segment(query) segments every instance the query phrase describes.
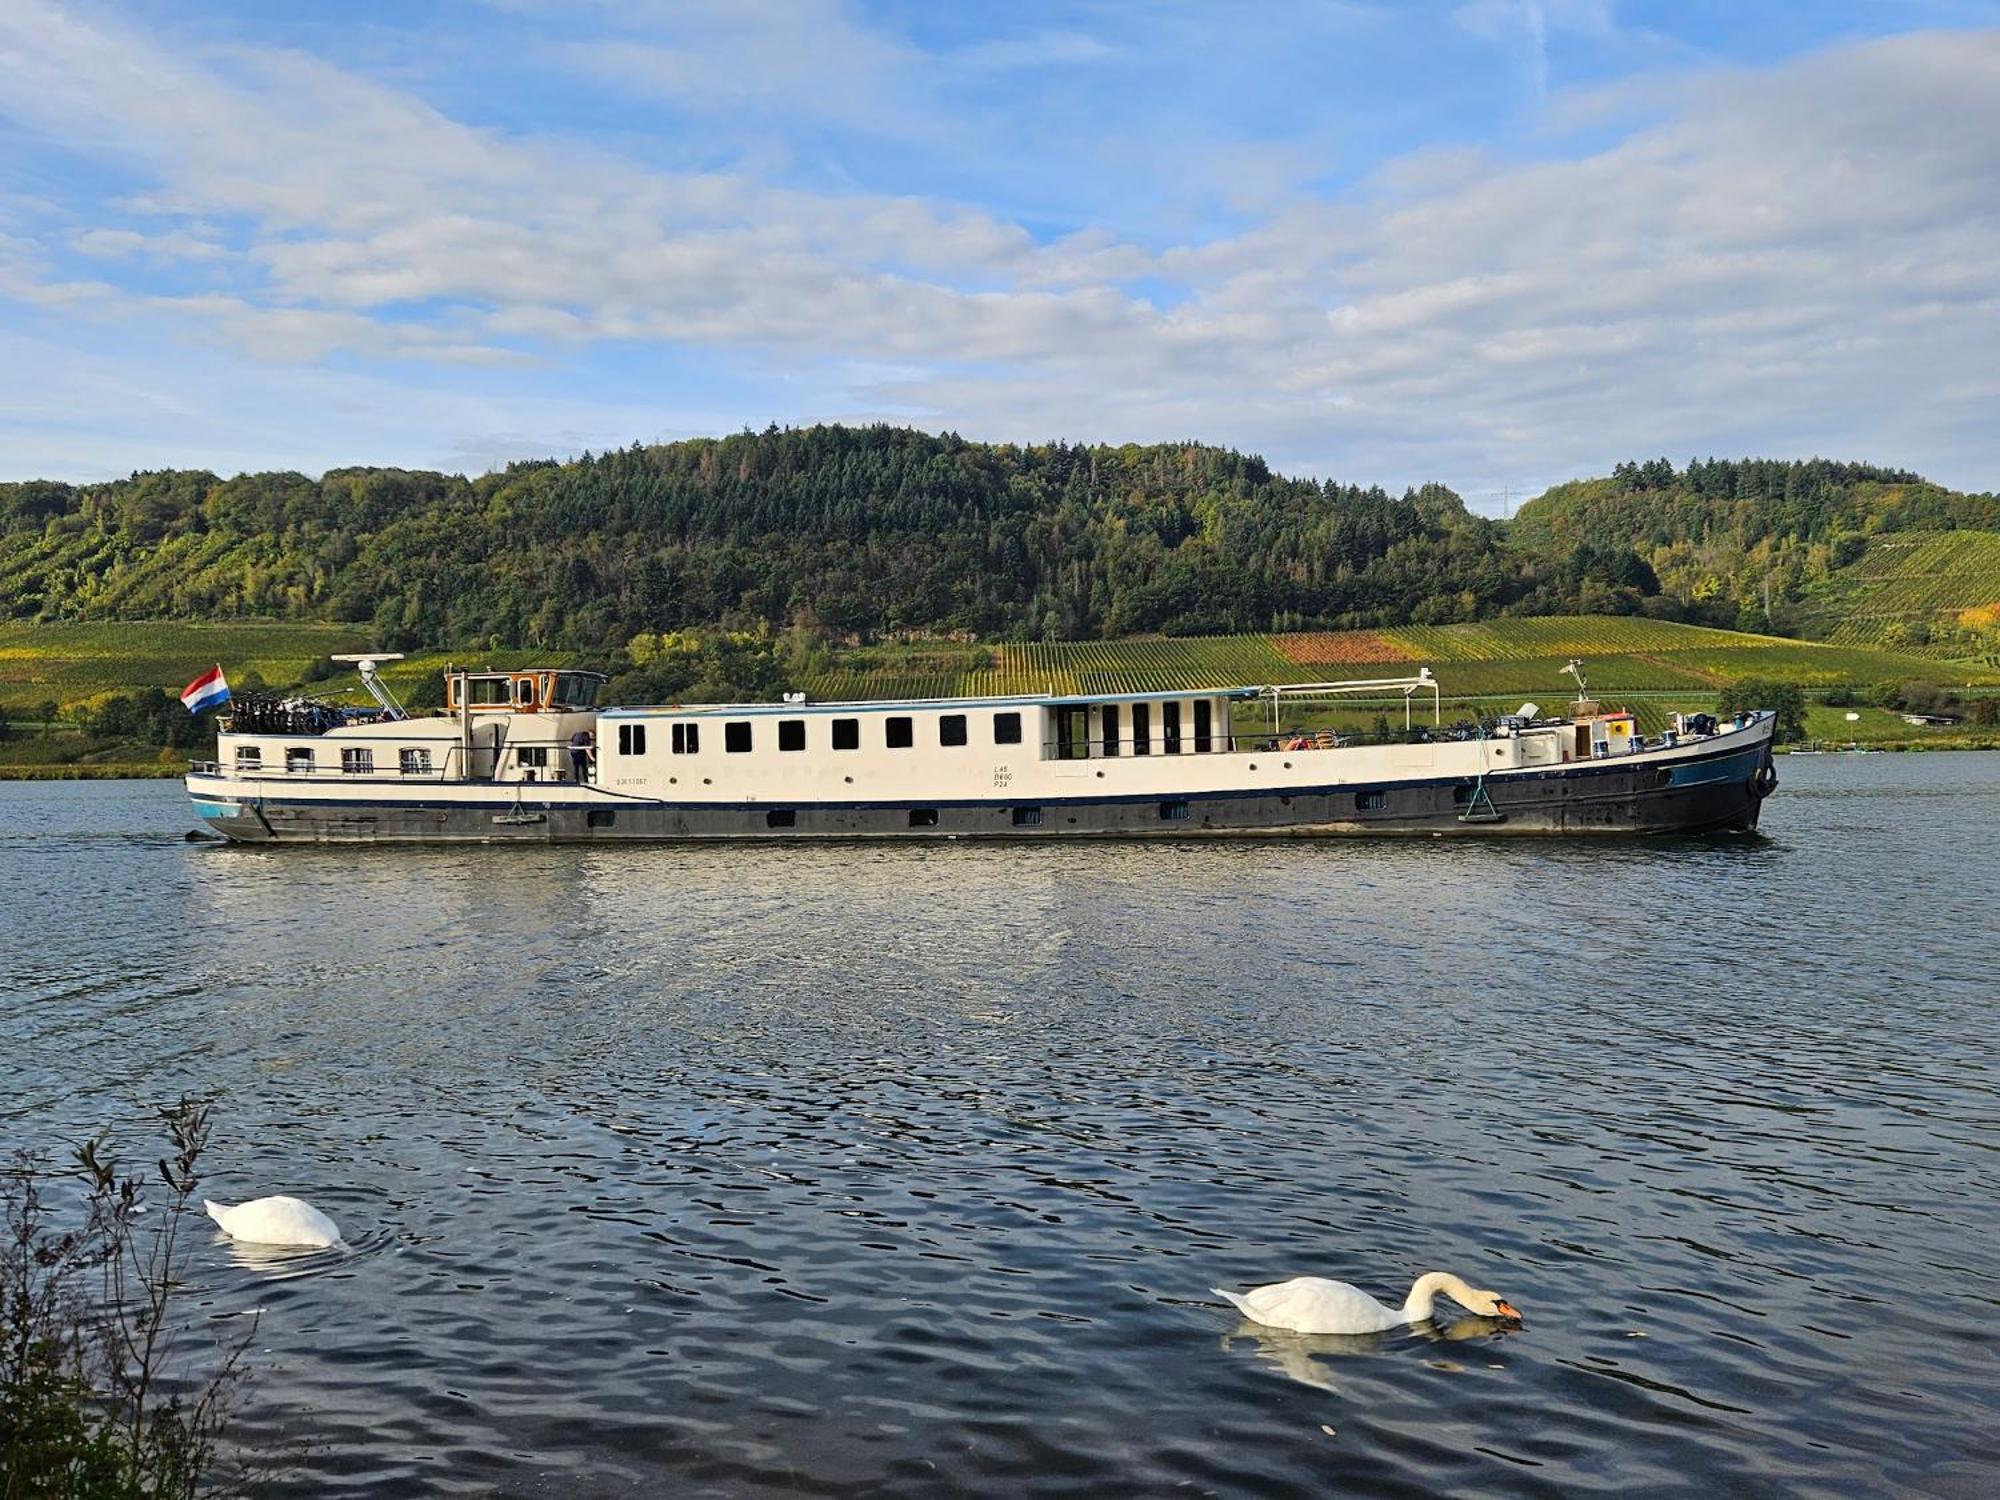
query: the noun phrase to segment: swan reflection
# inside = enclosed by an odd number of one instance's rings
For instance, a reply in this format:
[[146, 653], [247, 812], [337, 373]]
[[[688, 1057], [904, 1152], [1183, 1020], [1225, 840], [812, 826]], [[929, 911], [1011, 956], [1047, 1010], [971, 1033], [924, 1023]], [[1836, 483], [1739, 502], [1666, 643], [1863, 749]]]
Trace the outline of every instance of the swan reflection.
[[1326, 1392], [1339, 1392], [1331, 1371], [1318, 1362], [1323, 1358], [1350, 1357], [1375, 1353], [1413, 1336], [1431, 1342], [1458, 1342], [1500, 1336], [1518, 1331], [1518, 1326], [1502, 1318], [1466, 1315], [1444, 1324], [1432, 1319], [1385, 1332], [1352, 1335], [1304, 1334], [1273, 1328], [1245, 1319], [1221, 1338], [1221, 1347], [1227, 1352], [1243, 1339], [1252, 1342], [1254, 1356], [1297, 1383]]
[[319, 1248], [275, 1246], [235, 1240], [218, 1232], [214, 1241], [227, 1250], [230, 1263], [237, 1268], [254, 1273], [267, 1280], [282, 1280], [316, 1274], [338, 1265], [345, 1253], [345, 1246]]

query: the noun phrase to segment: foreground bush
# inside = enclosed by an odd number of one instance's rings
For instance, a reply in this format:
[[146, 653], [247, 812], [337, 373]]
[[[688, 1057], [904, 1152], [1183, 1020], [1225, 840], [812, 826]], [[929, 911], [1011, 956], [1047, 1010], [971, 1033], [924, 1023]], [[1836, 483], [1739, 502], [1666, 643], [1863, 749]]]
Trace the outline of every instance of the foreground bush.
[[149, 1500], [217, 1493], [218, 1443], [232, 1406], [250, 1336], [196, 1350], [174, 1316], [187, 1250], [187, 1217], [208, 1132], [208, 1108], [185, 1100], [160, 1113], [172, 1151], [157, 1162], [153, 1203], [138, 1177], [122, 1175], [99, 1141], [88, 1142], [60, 1169], [36, 1154], [17, 1155], [0, 1174], [0, 1500]]

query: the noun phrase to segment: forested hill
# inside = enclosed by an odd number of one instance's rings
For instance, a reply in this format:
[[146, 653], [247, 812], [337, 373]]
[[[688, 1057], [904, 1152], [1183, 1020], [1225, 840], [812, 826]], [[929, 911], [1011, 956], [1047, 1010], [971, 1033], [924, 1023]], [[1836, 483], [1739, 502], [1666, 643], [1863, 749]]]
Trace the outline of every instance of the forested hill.
[[371, 624], [387, 649], [421, 645], [615, 646], [640, 633], [713, 623], [803, 625], [837, 636], [956, 631], [1022, 639], [1439, 624], [1507, 614], [1635, 612], [1757, 628], [1775, 561], [1782, 603], [1875, 529], [1996, 524], [1994, 498], [1958, 496], [1901, 473], [1833, 464], [1622, 465], [1613, 478], [1561, 487], [1529, 505], [1512, 527], [1469, 514], [1457, 495], [1437, 485], [1403, 493], [1276, 476], [1256, 457], [1194, 444], [1113, 447], [984, 445], [892, 427], [812, 427], [621, 450], [568, 463], [532, 462], [477, 479], [380, 468], [245, 476], [165, 471], [100, 485], [0, 484], [0, 614], [27, 619], [276, 617]]
[[1630, 547], [1655, 575], [1664, 594], [1700, 607], [1718, 599], [1760, 611], [1766, 596], [1771, 602], [1770, 628], [1789, 632], [1801, 601], [1812, 602], [1834, 575], [1860, 561], [1872, 542], [1898, 532], [2000, 531], [2000, 494], [1959, 494], [1909, 472], [1827, 461], [1695, 460], [1679, 471], [1665, 459], [1618, 465], [1611, 477], [1561, 484], [1524, 506], [1510, 531], [1512, 542], [1542, 555], [1559, 556], [1579, 547]]
[[1501, 548], [1496, 528], [1439, 487], [1405, 493], [1275, 477], [1258, 458], [1198, 445], [1099, 447], [983, 445], [891, 427], [811, 427], [623, 450], [568, 463], [527, 463], [479, 479], [380, 469], [234, 477], [180, 471], [79, 488], [46, 482], [0, 486], [0, 602], [14, 618], [278, 617], [373, 622], [387, 646], [494, 642], [586, 646], [621, 643], [637, 633], [705, 623], [804, 623], [839, 635], [904, 629], [1039, 638], [1159, 631], [1191, 633], [1454, 620], [1508, 608], [1542, 611], [1575, 606], [1578, 584]]

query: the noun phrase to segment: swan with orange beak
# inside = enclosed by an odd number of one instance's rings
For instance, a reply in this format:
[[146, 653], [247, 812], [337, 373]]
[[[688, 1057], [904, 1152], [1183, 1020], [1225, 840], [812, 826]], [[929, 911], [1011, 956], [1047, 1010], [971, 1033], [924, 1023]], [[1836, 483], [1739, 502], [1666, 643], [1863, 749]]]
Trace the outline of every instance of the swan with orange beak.
[[1401, 1308], [1389, 1307], [1353, 1285], [1317, 1277], [1301, 1277], [1255, 1288], [1241, 1295], [1212, 1287], [1254, 1323], [1305, 1334], [1360, 1334], [1380, 1332], [1431, 1319], [1436, 1298], [1442, 1294], [1474, 1314], [1502, 1319], [1519, 1326], [1524, 1321], [1521, 1312], [1496, 1292], [1478, 1289], [1449, 1272], [1429, 1272], [1417, 1278]]

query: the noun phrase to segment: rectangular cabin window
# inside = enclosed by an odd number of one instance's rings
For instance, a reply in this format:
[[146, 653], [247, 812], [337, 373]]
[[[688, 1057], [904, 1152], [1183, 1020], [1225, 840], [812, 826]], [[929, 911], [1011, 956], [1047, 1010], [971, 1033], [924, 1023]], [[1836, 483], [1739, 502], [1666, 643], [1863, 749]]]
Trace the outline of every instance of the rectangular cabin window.
[[1190, 817], [1190, 804], [1185, 800], [1172, 800], [1159, 803], [1159, 817], [1165, 821], [1184, 821]]
[[752, 724], [748, 721], [731, 721], [725, 724], [725, 753], [749, 753], [752, 749]]
[[677, 722], [672, 725], [670, 749], [673, 755], [690, 755], [699, 753], [699, 725], [694, 723]]
[[854, 751], [860, 748], [859, 720], [855, 718], [837, 718], [832, 720], [831, 733], [831, 745], [835, 751]]
[[235, 750], [235, 765], [238, 772], [261, 769], [261, 747], [238, 745]]
[[778, 721], [778, 747], [781, 752], [802, 751], [806, 748], [806, 728], [804, 719]]
[[887, 748], [896, 749], [913, 747], [913, 719], [907, 716], [890, 716], [885, 721], [885, 743]]
[[1209, 700], [1201, 699], [1193, 703], [1193, 747], [1196, 753], [1209, 753], [1213, 747], [1212, 705]]
[[1086, 707], [1064, 705], [1055, 709], [1056, 757], [1063, 760], [1088, 759], [1090, 754], [1090, 710]]
[[341, 752], [341, 767], [343, 774], [358, 775], [372, 775], [374, 768], [372, 748], [343, 748]]
[[1103, 754], [1108, 757], [1116, 757], [1121, 753], [1119, 744], [1121, 724], [1120, 708], [1114, 704], [1108, 704], [1101, 707], [1102, 746]]
[[963, 714], [950, 714], [939, 717], [939, 741], [941, 746], [950, 747], [959, 747], [967, 744], [967, 717]]
[[1365, 790], [1356, 792], [1354, 800], [1356, 809], [1360, 811], [1377, 811], [1386, 809], [1386, 792], [1382, 790]]
[[400, 767], [402, 775], [429, 775], [432, 771], [432, 760], [431, 751], [427, 748], [405, 748], [400, 753]]
[[783, 810], [773, 809], [766, 813], [767, 827], [773, 829], [788, 829], [796, 826], [797, 816], [796, 811], [787, 809]]
[[549, 762], [547, 746], [523, 746], [517, 750], [517, 765], [526, 768], [546, 768]]
[[311, 774], [314, 769], [314, 753], [310, 747], [293, 747], [287, 749], [285, 755], [285, 768], [288, 773], [297, 774]]
[[1001, 712], [994, 715], [994, 744], [1000, 745], [1022, 744], [1022, 718], [1020, 712]]
[[622, 756], [643, 756], [646, 750], [646, 727], [642, 724], [621, 723], [618, 728], [618, 753]]
[[1176, 701], [1162, 704], [1162, 726], [1164, 753], [1172, 755], [1181, 753], [1182, 704]]
[[1132, 705], [1133, 753], [1137, 755], [1146, 755], [1151, 753], [1150, 735], [1150, 704], [1139, 703]]
[[909, 813], [909, 826], [914, 828], [921, 827], [935, 827], [938, 823], [938, 811], [934, 808], [912, 808]]
[[1012, 808], [1012, 824], [1016, 827], [1029, 827], [1040, 826], [1043, 821], [1043, 810], [1039, 807], [1024, 806]]

